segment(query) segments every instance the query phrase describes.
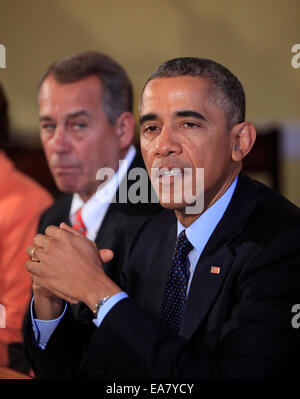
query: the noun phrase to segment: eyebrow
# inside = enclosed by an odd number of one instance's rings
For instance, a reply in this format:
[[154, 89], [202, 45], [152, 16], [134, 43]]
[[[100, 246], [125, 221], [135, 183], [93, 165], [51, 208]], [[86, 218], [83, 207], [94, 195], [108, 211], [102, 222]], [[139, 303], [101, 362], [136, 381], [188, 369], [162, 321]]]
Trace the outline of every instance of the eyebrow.
[[176, 116], [183, 117], [193, 117], [204, 121], [207, 122], [207, 120], [202, 114], [195, 111], [189, 110], [184, 110], [176, 112]]
[[[68, 114], [67, 119], [71, 119], [79, 116], [83, 116], [90, 117], [89, 113], [83, 110], [75, 112], [74, 113]], [[39, 119], [39, 121], [51, 121], [54, 119], [50, 116], [44, 115], [46, 116], [41, 116]]]
[[[189, 110], [183, 110], [181, 111], [177, 111], [175, 114], [176, 116], [181, 117], [193, 117], [204, 121], [207, 122], [207, 119], [202, 114], [195, 111]], [[139, 121], [140, 125], [147, 121], [156, 120], [158, 119], [158, 115], [154, 113], [148, 113], [150, 114], [146, 114], [140, 117]]]
[[156, 114], [152, 113], [148, 114], [146, 114], [140, 117], [139, 120], [140, 125], [147, 121], [154, 120], [158, 119], [158, 116]]

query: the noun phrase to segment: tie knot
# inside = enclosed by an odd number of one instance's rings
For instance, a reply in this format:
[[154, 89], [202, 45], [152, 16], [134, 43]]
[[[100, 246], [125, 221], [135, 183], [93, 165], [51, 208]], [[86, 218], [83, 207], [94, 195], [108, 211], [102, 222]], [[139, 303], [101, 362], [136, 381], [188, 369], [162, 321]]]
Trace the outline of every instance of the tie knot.
[[75, 213], [75, 217], [77, 218], [81, 218], [82, 207], [78, 209]]
[[184, 256], [187, 256], [192, 249], [194, 248], [193, 246], [187, 238], [185, 230], [183, 230], [179, 235], [177, 239], [176, 246], [176, 252], [178, 252]]
[[87, 231], [86, 227], [82, 219], [82, 214], [81, 216], [82, 208], [79, 208], [76, 212], [74, 222], [72, 226], [73, 228], [79, 231], [85, 235], [86, 235]]

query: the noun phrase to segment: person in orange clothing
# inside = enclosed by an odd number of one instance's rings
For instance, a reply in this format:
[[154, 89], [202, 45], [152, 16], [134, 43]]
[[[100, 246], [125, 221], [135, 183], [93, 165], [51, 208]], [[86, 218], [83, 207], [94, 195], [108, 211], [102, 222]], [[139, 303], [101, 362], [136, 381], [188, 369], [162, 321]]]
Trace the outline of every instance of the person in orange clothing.
[[0, 366], [12, 367], [15, 361], [10, 349], [11, 345], [22, 341], [22, 326], [24, 317], [31, 295], [31, 287], [32, 283], [30, 275], [25, 269], [25, 263], [28, 258], [25, 249], [31, 243], [36, 232], [39, 219], [42, 212], [52, 204], [52, 199], [49, 193], [31, 178], [16, 170], [12, 162], [7, 156], [5, 152], [9, 137], [8, 105], [3, 90], [0, 85]]

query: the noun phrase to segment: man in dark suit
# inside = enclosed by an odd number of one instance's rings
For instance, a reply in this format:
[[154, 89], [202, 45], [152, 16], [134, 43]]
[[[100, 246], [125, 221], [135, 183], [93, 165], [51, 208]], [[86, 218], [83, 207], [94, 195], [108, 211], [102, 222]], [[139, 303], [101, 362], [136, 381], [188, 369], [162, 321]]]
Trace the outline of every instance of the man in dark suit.
[[[56, 321], [51, 334], [42, 340], [34, 330], [35, 316], [29, 317], [26, 333], [28, 355], [38, 376], [47, 377], [59, 376], [165, 378], [253, 378], [286, 377], [296, 374], [300, 348], [300, 337], [291, 324], [293, 304], [300, 303], [300, 210], [277, 193], [241, 174], [242, 161], [254, 144], [256, 135], [254, 126], [245, 120], [245, 99], [242, 85], [230, 71], [213, 61], [197, 58], [180, 58], [163, 63], [146, 82], [140, 105], [140, 135], [142, 152], [147, 169], [163, 207], [174, 209], [177, 221], [166, 211], [145, 226], [128, 264], [124, 264], [120, 287], [103, 272], [102, 263], [109, 253], [101, 251], [101, 261], [94, 246], [77, 232], [64, 225], [47, 229], [46, 234], [35, 237], [33, 248], [38, 261], [27, 261], [27, 268], [41, 289], [66, 300], [84, 302], [95, 315], [82, 314], [81, 323], [74, 319], [69, 306], [50, 304], [47, 311]], [[196, 172], [204, 169], [204, 175]]]
[[[123, 185], [128, 181], [128, 186], [134, 182], [128, 179], [128, 175], [132, 169], [145, 167], [142, 158], [133, 145], [135, 120], [132, 111], [133, 96], [131, 83], [125, 71], [116, 61], [101, 53], [89, 51], [84, 53], [76, 54], [59, 61], [49, 67], [40, 82], [38, 96], [41, 139], [51, 172], [59, 189], [67, 194], [61, 197], [42, 216], [38, 231], [43, 234], [48, 225], [58, 225], [62, 222], [72, 225], [76, 223], [78, 210], [87, 237], [95, 242], [98, 248], [109, 248], [115, 252], [114, 258], [106, 264], [106, 269], [111, 278], [117, 278], [121, 264], [127, 258], [140, 230], [153, 214], [162, 210], [158, 204], [148, 204], [126, 202], [118, 203], [119, 184], [123, 180]], [[109, 168], [117, 173], [114, 185], [109, 183], [112, 189], [111, 198], [101, 202], [102, 186], [97, 172], [103, 168]], [[119, 161], [123, 161], [122, 165], [119, 169]]]

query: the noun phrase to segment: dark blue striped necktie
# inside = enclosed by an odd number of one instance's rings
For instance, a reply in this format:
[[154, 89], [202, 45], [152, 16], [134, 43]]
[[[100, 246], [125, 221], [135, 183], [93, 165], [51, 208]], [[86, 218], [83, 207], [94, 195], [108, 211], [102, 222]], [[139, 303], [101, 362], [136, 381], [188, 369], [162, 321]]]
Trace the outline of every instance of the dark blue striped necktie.
[[169, 272], [167, 282], [165, 289], [162, 307], [161, 320], [163, 326], [175, 332], [179, 331], [186, 302], [186, 295], [189, 278], [189, 269], [187, 259], [189, 252], [193, 249], [193, 245], [189, 241], [186, 236], [185, 229], [180, 234], [177, 239], [174, 255]]

